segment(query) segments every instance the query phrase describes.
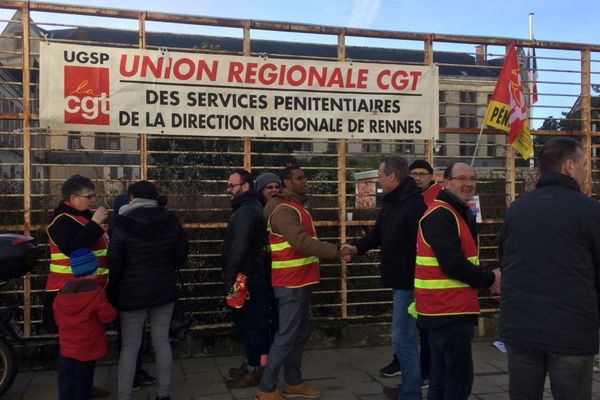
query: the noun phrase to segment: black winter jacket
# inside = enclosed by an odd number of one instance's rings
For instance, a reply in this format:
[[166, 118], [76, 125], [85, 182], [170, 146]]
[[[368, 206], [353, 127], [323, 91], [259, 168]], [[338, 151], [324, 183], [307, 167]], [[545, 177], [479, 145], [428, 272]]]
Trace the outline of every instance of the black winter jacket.
[[600, 203], [582, 194], [576, 181], [568, 176], [556, 173], [543, 174], [535, 190], [517, 199], [509, 209], [499, 235], [499, 250], [502, 272], [502, 289], [500, 326], [502, 339], [508, 343], [536, 348], [544, 351], [574, 355], [592, 355], [598, 352], [600, 273]]
[[248, 276], [259, 273], [266, 274], [266, 268], [265, 264], [267, 239], [266, 226], [263, 210], [258, 191], [250, 190], [233, 199], [231, 203], [233, 211], [229, 221], [223, 244], [222, 256], [225, 290], [229, 289], [235, 281], [237, 274], [241, 272]]
[[[443, 272], [450, 278], [464, 282], [474, 288], [486, 288], [492, 285], [495, 279], [492, 271], [475, 265], [466, 259], [462, 251], [460, 238], [458, 234], [456, 219], [451, 212], [443, 208], [437, 208], [421, 220], [421, 229], [423, 237], [432, 248]], [[449, 204], [466, 222], [473, 237], [477, 241], [477, 228], [474, 214], [470, 208], [450, 192], [443, 190], [438, 193], [436, 198]], [[456, 322], [466, 322], [477, 324], [477, 315], [459, 315], [427, 316], [419, 315], [418, 322], [421, 327], [427, 329], [446, 325]]]
[[175, 301], [177, 297], [177, 270], [185, 263], [188, 253], [188, 244], [186, 235], [176, 216], [161, 206], [151, 208], [138, 208], [125, 215], [119, 215], [115, 219], [108, 251], [108, 261], [110, 268], [107, 292], [110, 302], [120, 310], [130, 311], [159, 306]]
[[384, 287], [406, 290], [412, 290], [414, 286], [414, 277], [416, 250], [416, 237], [419, 220], [426, 209], [420, 190], [413, 178], [407, 177], [398, 187], [383, 197], [381, 208], [374, 227], [366, 236], [355, 243], [359, 256], [372, 249], [380, 247], [380, 273]]

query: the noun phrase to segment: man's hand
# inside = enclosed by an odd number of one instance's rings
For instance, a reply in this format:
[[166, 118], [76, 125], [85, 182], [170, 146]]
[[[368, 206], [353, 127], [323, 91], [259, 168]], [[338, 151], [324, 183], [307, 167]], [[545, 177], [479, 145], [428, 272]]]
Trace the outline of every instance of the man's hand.
[[101, 206], [95, 210], [95, 211], [92, 217], [92, 221], [93, 221], [99, 225], [103, 224], [107, 219], [108, 215], [108, 211], [105, 207]]
[[501, 293], [501, 271], [498, 267], [492, 271], [494, 274], [495, 279], [493, 284], [489, 288], [493, 296], [494, 295], [500, 295]]
[[357, 254], [357, 249], [356, 247], [349, 244], [343, 244], [340, 249], [340, 260], [344, 262], [348, 262], [352, 260], [350, 259]]

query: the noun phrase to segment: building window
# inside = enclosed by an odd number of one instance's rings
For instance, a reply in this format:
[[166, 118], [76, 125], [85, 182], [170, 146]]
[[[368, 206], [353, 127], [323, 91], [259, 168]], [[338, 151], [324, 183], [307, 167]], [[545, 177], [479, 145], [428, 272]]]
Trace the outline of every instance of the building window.
[[492, 157], [496, 157], [496, 143], [492, 140], [488, 140], [487, 145], [487, 156]]
[[302, 152], [313, 152], [313, 142], [301, 142], [300, 148], [299, 151]]
[[334, 140], [328, 140], [327, 145], [327, 153], [337, 153], [337, 147], [338, 143]]
[[395, 146], [395, 152], [399, 154], [414, 154], [415, 152], [415, 145], [413, 144], [399, 144]]
[[446, 156], [447, 154], [447, 148], [445, 140], [437, 140], [435, 143], [434, 150], [435, 154], [439, 155], [440, 156]]
[[477, 92], [465, 91], [461, 91], [460, 94], [460, 102], [463, 103], [468, 103], [472, 104], [477, 102]]
[[473, 156], [475, 151], [475, 142], [471, 141], [465, 141], [461, 140], [460, 143], [460, 156]]
[[95, 133], [95, 149], [100, 150], [120, 150], [120, 138], [118, 133]]
[[362, 152], [367, 153], [381, 153], [381, 144], [379, 141], [375, 140], [364, 140], [362, 143]]
[[478, 128], [477, 117], [475, 114], [463, 114], [461, 113], [459, 121], [459, 127], [462, 128]]
[[68, 133], [68, 149], [81, 149], [83, 148], [81, 144], [81, 137], [80, 132], [70, 131]]

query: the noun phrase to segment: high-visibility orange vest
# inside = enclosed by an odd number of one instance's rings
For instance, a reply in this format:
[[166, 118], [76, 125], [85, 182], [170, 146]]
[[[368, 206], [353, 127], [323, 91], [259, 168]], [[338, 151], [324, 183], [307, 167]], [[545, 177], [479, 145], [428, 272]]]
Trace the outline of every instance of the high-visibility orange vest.
[[311, 216], [306, 209], [299, 204], [292, 201], [285, 201], [275, 207], [269, 216], [267, 223], [269, 238], [269, 248], [271, 253], [272, 283], [272, 287], [300, 287], [318, 283], [320, 278], [319, 263], [318, 257], [306, 255], [294, 249], [286, 239], [281, 235], [272, 232], [270, 219], [274, 212], [280, 207], [292, 207], [298, 214], [301, 222], [308, 236], [317, 239], [316, 233]]
[[417, 236], [417, 249], [414, 290], [416, 310], [419, 315], [428, 316], [458, 315], [465, 314], [479, 314], [480, 309], [476, 289], [461, 281], [449, 278], [441, 268], [433, 250], [423, 236], [421, 225], [422, 220], [435, 210], [439, 208], [443, 208], [451, 212], [456, 221], [458, 234], [461, 244], [461, 249], [465, 258], [475, 265], [479, 266], [478, 245], [473, 237], [465, 220], [446, 202], [436, 199], [428, 208], [420, 221]]
[[[49, 272], [46, 284], [46, 291], [57, 291], [61, 289], [69, 279], [73, 278], [70, 263], [70, 257], [62, 253], [56, 244], [52, 240], [51, 236], [48, 234], [49, 239], [50, 259]], [[108, 279], [107, 257], [108, 240], [108, 236], [105, 232], [89, 249], [96, 255], [98, 261], [98, 265], [96, 282], [103, 287], [107, 285]], [[64, 213], [55, 217], [47, 229], [60, 217], [64, 215], [71, 218], [84, 226], [91, 222], [86, 218], [82, 216], [77, 216]]]

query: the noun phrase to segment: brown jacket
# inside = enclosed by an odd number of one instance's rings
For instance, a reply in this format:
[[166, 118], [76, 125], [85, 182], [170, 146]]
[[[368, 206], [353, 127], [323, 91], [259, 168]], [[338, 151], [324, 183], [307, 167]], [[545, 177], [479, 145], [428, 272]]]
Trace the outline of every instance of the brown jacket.
[[284, 189], [283, 193], [274, 195], [267, 203], [264, 210], [264, 214], [273, 232], [283, 236], [290, 244], [294, 249], [309, 256], [315, 256], [320, 258], [331, 259], [337, 258], [339, 254], [337, 245], [312, 238], [308, 236], [300, 220], [297, 212], [290, 207], [276, 207], [285, 201], [292, 201], [301, 205], [307, 200]]

